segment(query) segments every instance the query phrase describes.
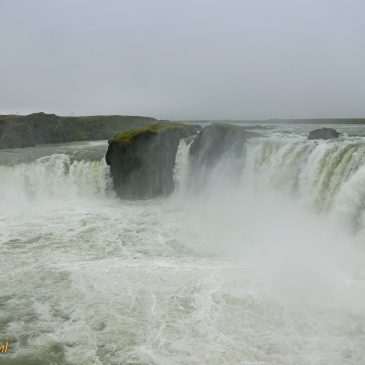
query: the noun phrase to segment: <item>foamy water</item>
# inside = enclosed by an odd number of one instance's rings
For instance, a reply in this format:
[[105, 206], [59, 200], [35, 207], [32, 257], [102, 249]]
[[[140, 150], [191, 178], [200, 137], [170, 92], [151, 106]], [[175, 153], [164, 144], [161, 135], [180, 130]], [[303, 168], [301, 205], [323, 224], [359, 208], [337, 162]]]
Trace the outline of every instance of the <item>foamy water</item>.
[[[145, 201], [128, 201], [116, 199], [112, 191], [110, 177], [103, 158], [73, 158], [73, 152], [59, 147], [54, 153], [47, 151], [40, 156], [36, 147], [33, 160], [0, 166], [0, 272], [2, 285], [0, 291], [0, 333], [9, 337], [16, 346], [12, 352], [0, 356], [0, 364], [175, 364], [336, 365], [365, 363], [365, 267], [363, 205], [365, 186], [365, 141], [363, 137], [344, 137], [337, 141], [307, 141], [301, 134], [270, 133], [266, 136], [249, 141], [237, 160], [227, 154], [214, 169], [194, 174], [189, 165], [189, 142], [181, 141], [176, 159], [175, 174], [176, 191], [172, 196]], [[72, 151], [83, 151], [86, 146], [74, 144]]]

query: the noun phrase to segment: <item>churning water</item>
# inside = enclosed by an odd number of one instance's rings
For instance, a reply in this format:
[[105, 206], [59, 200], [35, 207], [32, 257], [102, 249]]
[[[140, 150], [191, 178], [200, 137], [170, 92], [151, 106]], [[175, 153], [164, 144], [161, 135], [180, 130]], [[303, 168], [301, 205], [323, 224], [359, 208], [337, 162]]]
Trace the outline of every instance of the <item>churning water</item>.
[[142, 201], [119, 200], [114, 196], [107, 167], [103, 158], [107, 142], [77, 143], [0, 152], [0, 334], [7, 337], [14, 348], [6, 354], [0, 354], [0, 364], [146, 364], [345, 365], [365, 365], [365, 137], [345, 136], [335, 141], [307, 141], [303, 134], [306, 126], [264, 131], [265, 136], [247, 141], [240, 157], [225, 155], [214, 168], [192, 172], [189, 163], [189, 142], [181, 141], [176, 158], [175, 175], [176, 192], [169, 197]]

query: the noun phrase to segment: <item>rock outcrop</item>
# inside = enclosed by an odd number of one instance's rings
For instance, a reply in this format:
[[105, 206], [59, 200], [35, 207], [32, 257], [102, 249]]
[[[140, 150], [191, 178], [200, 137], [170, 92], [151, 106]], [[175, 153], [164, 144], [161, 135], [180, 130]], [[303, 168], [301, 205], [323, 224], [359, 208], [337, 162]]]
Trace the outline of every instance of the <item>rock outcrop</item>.
[[192, 165], [197, 167], [204, 166], [208, 167], [214, 165], [224, 154], [229, 153], [235, 155], [242, 154], [244, 143], [248, 138], [257, 137], [256, 133], [248, 131], [245, 127], [224, 123], [214, 123], [203, 128], [197, 136], [190, 147], [190, 156]]
[[328, 128], [324, 127], [326, 128], [317, 129], [310, 132], [308, 138], [309, 140], [322, 139], [326, 140], [328, 139], [337, 138], [339, 137], [339, 133], [334, 129], [332, 128]]
[[9, 148], [29, 147], [45, 143], [57, 143], [87, 140], [99, 140], [111, 138], [116, 133], [123, 130], [158, 122], [156, 119], [147, 117], [129, 116], [96, 116], [74, 117], [61, 117], [54, 114], [36, 113], [24, 116], [11, 115], [7, 116], [0, 116], [0, 149]]
[[174, 188], [173, 174], [176, 154], [180, 140], [183, 138], [197, 133], [198, 127], [184, 124], [166, 123], [161, 123], [138, 128], [135, 128], [119, 133], [109, 140], [109, 145], [106, 157], [106, 161], [110, 168], [114, 186], [114, 189], [119, 197], [124, 198], [133, 198], [144, 199], [171, 193]]

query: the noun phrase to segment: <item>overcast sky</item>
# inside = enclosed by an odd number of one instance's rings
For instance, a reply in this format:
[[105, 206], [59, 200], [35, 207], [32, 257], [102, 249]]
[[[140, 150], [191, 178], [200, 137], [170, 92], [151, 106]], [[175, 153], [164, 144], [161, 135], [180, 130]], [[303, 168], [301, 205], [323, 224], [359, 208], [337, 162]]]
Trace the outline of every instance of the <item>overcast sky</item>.
[[110, 114], [151, 115], [159, 118], [182, 119], [253, 119], [307, 117], [365, 117], [365, 0], [86, 0], [0, 0], [0, 113], [26, 113], [38, 111], [52, 112], [63, 115]]

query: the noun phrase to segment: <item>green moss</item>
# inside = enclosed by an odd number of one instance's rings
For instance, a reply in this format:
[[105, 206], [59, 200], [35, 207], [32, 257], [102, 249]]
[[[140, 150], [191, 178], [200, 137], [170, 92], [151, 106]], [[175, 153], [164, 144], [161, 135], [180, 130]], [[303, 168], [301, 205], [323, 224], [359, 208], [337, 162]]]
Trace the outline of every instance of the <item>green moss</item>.
[[179, 123], [158, 123], [152, 124], [146, 126], [129, 129], [121, 132], [112, 137], [107, 143], [116, 143], [120, 145], [127, 145], [132, 142], [135, 137], [141, 134], [146, 133], [157, 133], [164, 130], [169, 129], [175, 129], [190, 128], [187, 125]]

